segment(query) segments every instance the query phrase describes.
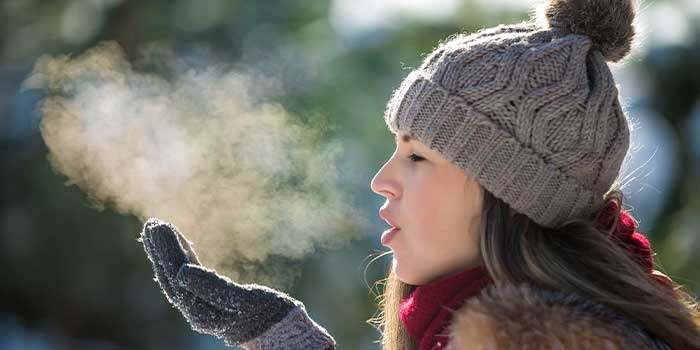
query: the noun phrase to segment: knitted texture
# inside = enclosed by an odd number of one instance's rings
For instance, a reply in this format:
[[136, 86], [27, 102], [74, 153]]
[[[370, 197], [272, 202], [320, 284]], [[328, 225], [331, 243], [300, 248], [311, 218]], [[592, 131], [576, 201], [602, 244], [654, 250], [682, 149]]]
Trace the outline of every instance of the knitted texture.
[[637, 231], [638, 224], [628, 212], [620, 208], [619, 204], [615, 201], [610, 201], [606, 207], [601, 211], [601, 215], [595, 223], [596, 227], [604, 231], [612, 231], [609, 238], [625, 250], [631, 258], [637, 262], [647, 273], [651, 273], [654, 267], [653, 256], [653, 252], [650, 241], [643, 233]]
[[468, 299], [476, 295], [486, 286], [493, 282], [483, 266], [479, 266], [441, 277], [432, 283], [417, 286], [405, 297], [400, 302], [399, 317], [404, 327], [417, 344], [417, 350], [435, 350], [448, 348], [449, 338], [447, 328], [451, 321], [454, 313]]
[[282, 320], [269, 329], [261, 335], [241, 345], [246, 349], [299, 349], [328, 350], [335, 349], [335, 343], [329, 335], [325, 332], [320, 332], [319, 329], [325, 329], [309, 317], [303, 305], [294, 309]]
[[145, 224], [139, 239], [143, 244], [147, 255], [152, 264], [156, 279], [169, 302], [180, 311], [195, 331], [216, 336], [231, 346], [241, 346], [246, 349], [334, 349], [336, 344], [332, 336], [321, 326], [312, 320], [307, 313], [303, 303], [280, 291], [262, 285], [252, 284], [241, 285], [201, 265], [188, 240], [171, 224], [151, 217]]
[[667, 276], [654, 269], [654, 252], [650, 241], [644, 233], [638, 231], [638, 222], [625, 210], [621, 208], [618, 201], [612, 200], [600, 211], [599, 216], [594, 223], [594, 226], [603, 232], [609, 232], [609, 238], [626, 251], [629, 256], [635, 261], [653, 278], [662, 285], [665, 286], [667, 291], [673, 294], [675, 293], [672, 280]]
[[[534, 20], [484, 29], [470, 35], [460, 34], [442, 43], [426, 57], [421, 66], [408, 74], [389, 100], [383, 118], [393, 134], [402, 131], [411, 135], [463, 170], [496, 196], [543, 227], [554, 228], [574, 219], [591, 219], [602, 206], [604, 197], [617, 178], [629, 146], [628, 122], [618, 99], [618, 91], [606, 60], [618, 60], [629, 51], [633, 13], [623, 8], [618, 25], [628, 29], [616, 31], [622, 37], [604, 42], [593, 41], [604, 36], [600, 33], [574, 33], [572, 29], [594, 27], [565, 21], [597, 21], [596, 17], [583, 19], [551, 4], [547, 15], [557, 26], [543, 26]], [[582, 13], [603, 13], [609, 10], [594, 12], [596, 1], [556, 1], [555, 3], [579, 3], [570, 10], [587, 10]], [[606, 5], [613, 8], [617, 2], [630, 6], [628, 1], [620, 0]], [[616, 43], [625, 47], [610, 47]]]

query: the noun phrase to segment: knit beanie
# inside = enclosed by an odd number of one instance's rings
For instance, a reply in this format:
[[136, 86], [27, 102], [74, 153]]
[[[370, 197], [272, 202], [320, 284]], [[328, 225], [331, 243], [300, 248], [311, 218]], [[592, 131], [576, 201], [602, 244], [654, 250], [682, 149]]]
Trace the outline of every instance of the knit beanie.
[[538, 7], [528, 21], [482, 29], [472, 34], [455, 35], [438, 45], [424, 60], [420, 67], [412, 71], [392, 94], [383, 117], [392, 133], [403, 131], [442, 155], [498, 198], [543, 227], [556, 228], [570, 220], [581, 219], [591, 220], [602, 207], [605, 195], [616, 180], [629, 146], [628, 122], [618, 99], [618, 91], [607, 63], [623, 59], [630, 50], [634, 33], [633, 22], [635, 10], [632, 0], [552, 0]]

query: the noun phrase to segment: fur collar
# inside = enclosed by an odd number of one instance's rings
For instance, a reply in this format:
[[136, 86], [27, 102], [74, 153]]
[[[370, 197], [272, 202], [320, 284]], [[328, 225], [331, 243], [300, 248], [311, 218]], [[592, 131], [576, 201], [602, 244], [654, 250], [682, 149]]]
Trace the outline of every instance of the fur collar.
[[478, 295], [468, 299], [466, 303], [456, 311], [448, 330], [450, 339], [447, 350], [534, 349], [606, 349], [611, 350], [634, 349], [643, 349], [666, 350], [671, 348], [662, 341], [646, 332], [636, 324], [621, 316], [610, 308], [575, 295], [541, 289], [529, 284], [492, 286], [487, 287]]

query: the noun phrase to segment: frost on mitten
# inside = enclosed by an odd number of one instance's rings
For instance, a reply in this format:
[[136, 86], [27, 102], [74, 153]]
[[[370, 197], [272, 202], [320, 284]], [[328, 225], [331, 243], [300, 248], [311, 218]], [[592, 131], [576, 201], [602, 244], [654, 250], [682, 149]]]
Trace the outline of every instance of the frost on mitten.
[[334, 349], [336, 344], [332, 336], [321, 326], [312, 320], [306, 311], [303, 303], [280, 291], [262, 285], [252, 284], [241, 285], [201, 265], [196, 254], [187, 240], [172, 224], [152, 218], [145, 223], [140, 239], [149, 258], [152, 263], [156, 279], [166, 297], [183, 315], [195, 331], [216, 336], [231, 346], [241, 346], [247, 349]]

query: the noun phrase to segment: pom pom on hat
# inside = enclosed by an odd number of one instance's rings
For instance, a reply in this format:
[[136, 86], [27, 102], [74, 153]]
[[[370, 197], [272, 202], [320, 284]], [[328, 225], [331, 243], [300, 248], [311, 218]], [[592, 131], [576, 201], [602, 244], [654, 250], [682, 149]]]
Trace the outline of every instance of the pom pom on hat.
[[633, 25], [635, 14], [633, 0], [550, 0], [537, 10], [544, 12], [537, 15], [544, 15], [550, 28], [554, 28], [565, 33], [581, 34], [590, 37], [594, 44], [595, 48], [599, 50], [608, 61], [616, 62], [626, 56], [631, 49], [632, 42], [635, 32]]

